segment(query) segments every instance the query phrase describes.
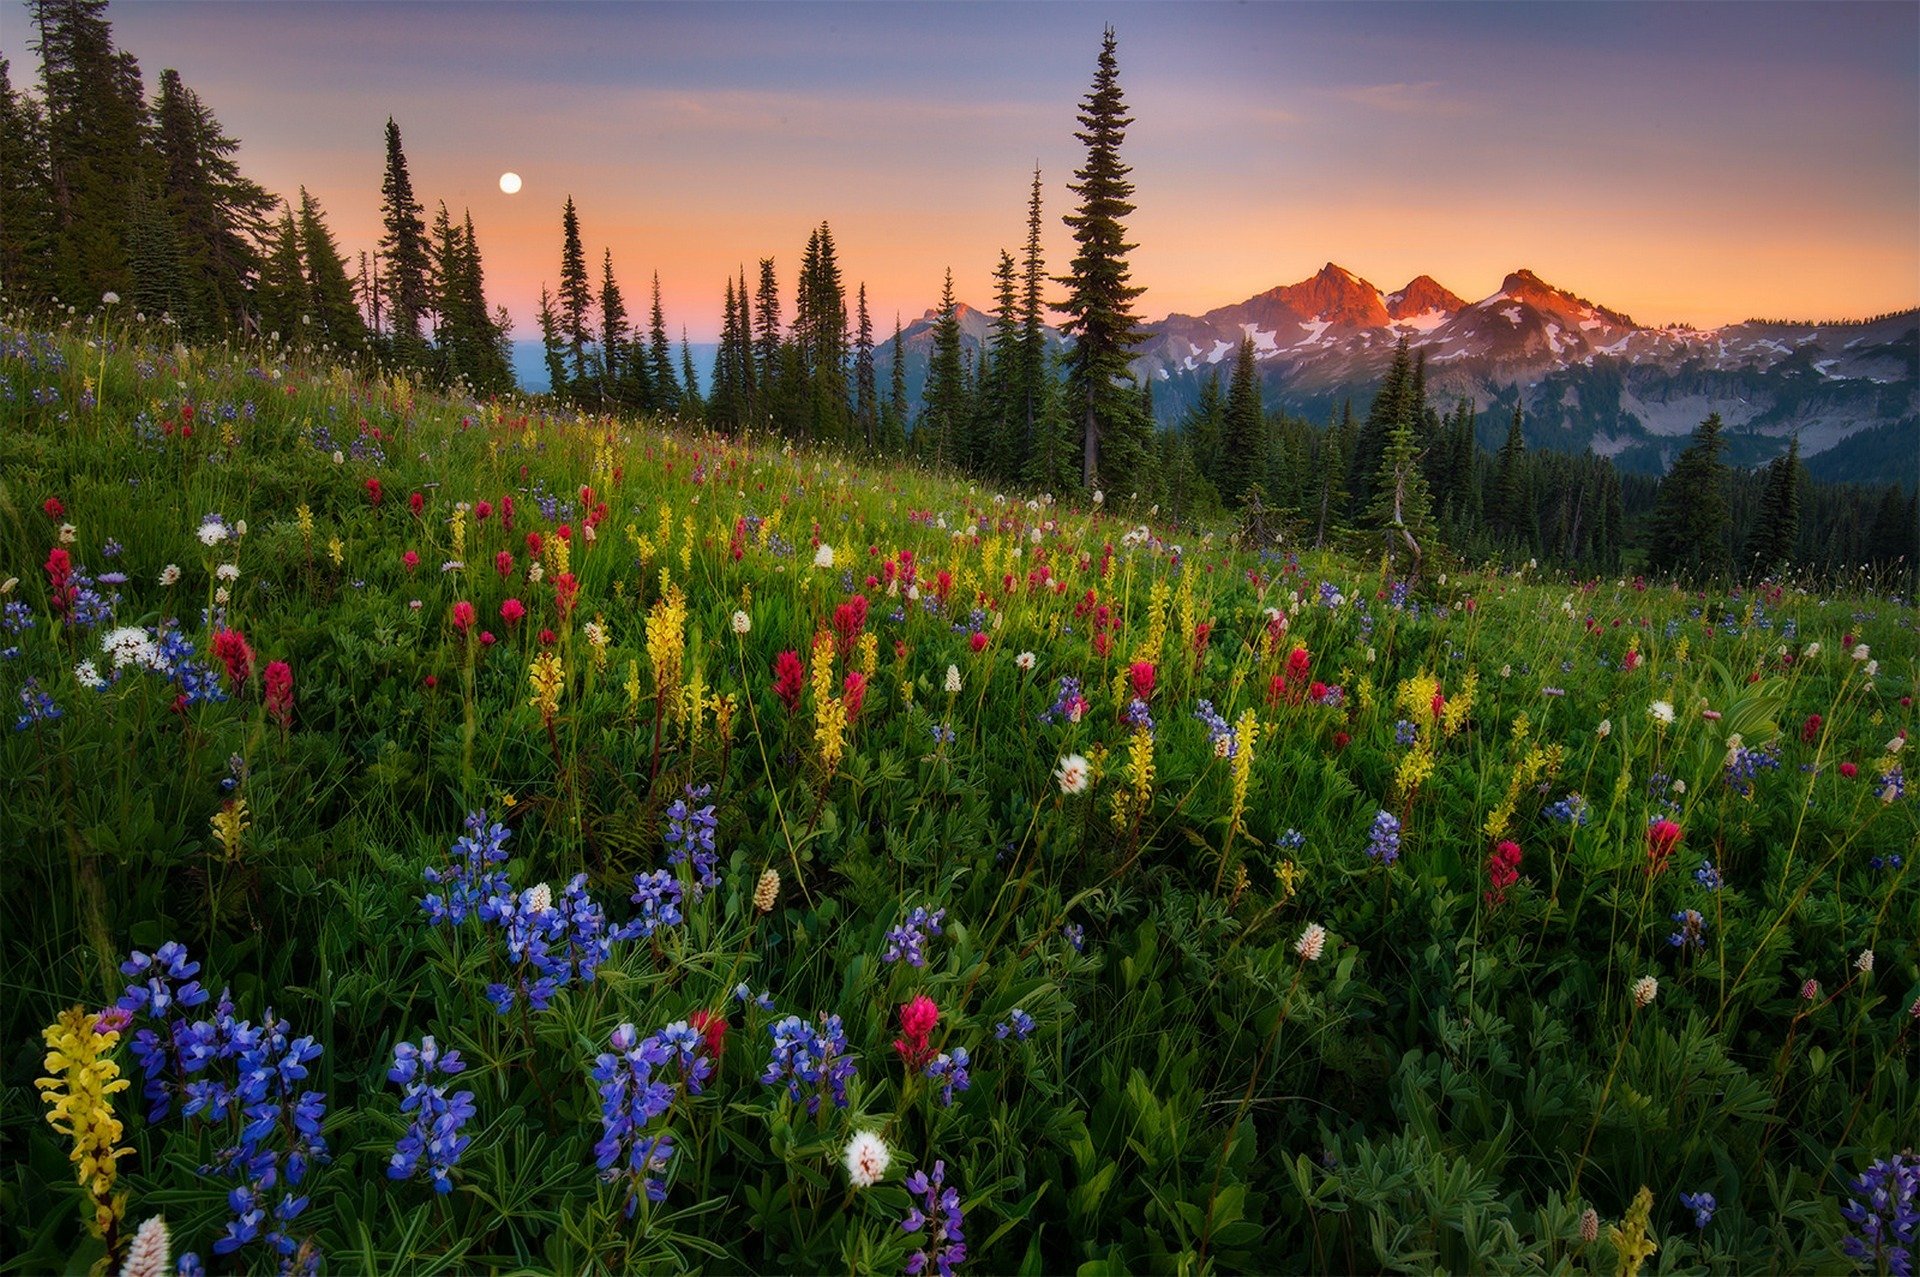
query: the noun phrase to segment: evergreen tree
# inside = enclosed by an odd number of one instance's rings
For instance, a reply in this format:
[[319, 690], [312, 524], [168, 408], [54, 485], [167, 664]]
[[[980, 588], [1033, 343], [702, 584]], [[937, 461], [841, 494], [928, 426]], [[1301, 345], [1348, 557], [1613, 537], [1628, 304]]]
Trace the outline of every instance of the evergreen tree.
[[185, 311], [176, 311], [187, 334], [203, 336], [243, 326], [251, 283], [261, 264], [254, 246], [276, 201], [258, 185], [242, 176], [233, 157], [239, 147], [175, 70], [162, 71], [154, 137], [164, 197], [179, 253], [185, 293]]
[[681, 368], [682, 384], [676, 388], [676, 411], [688, 420], [697, 420], [705, 414], [689, 339], [683, 326], [681, 349]]
[[1492, 509], [1488, 517], [1489, 527], [1498, 542], [1517, 548], [1522, 554], [1534, 554], [1539, 548], [1539, 534], [1523, 432], [1523, 408], [1516, 404], [1505, 442], [1498, 456], [1492, 494]]
[[967, 393], [960, 332], [951, 269], [947, 269], [940, 307], [934, 328], [928, 373], [922, 396], [922, 410], [915, 429], [916, 450], [935, 463], [963, 463], [968, 442], [965, 437]]
[[1732, 565], [1728, 542], [1730, 518], [1726, 495], [1726, 468], [1720, 457], [1722, 423], [1717, 413], [1710, 414], [1695, 431], [1692, 441], [1660, 484], [1649, 538], [1648, 563], [1654, 570], [1704, 581], [1728, 576]]
[[471, 215], [468, 209], [463, 215], [461, 281], [457, 295], [468, 331], [474, 334], [473, 363], [467, 374], [470, 385], [479, 394], [500, 394], [514, 390], [517, 384], [512, 365], [510, 341], [512, 322], [504, 306], [497, 307], [489, 314], [486, 301], [483, 266]]
[[1132, 303], [1145, 290], [1130, 285], [1127, 253], [1135, 246], [1126, 242], [1122, 218], [1134, 211], [1129, 169], [1119, 158], [1129, 118], [1118, 79], [1115, 31], [1107, 27], [1094, 80], [1078, 117], [1086, 158], [1069, 189], [1081, 198], [1078, 209], [1063, 220], [1073, 231], [1077, 247], [1069, 275], [1059, 281], [1069, 289], [1064, 330], [1076, 338], [1068, 359], [1067, 398], [1082, 441], [1082, 482], [1090, 488], [1103, 481], [1121, 489], [1132, 486], [1143, 458], [1150, 426], [1140, 418], [1135, 399], [1118, 384], [1129, 380], [1128, 359], [1142, 334], [1136, 329]]
[[1225, 407], [1220, 494], [1229, 507], [1238, 509], [1256, 483], [1265, 486], [1267, 471], [1265, 418], [1257, 374], [1253, 338], [1247, 334], [1239, 347]]
[[1319, 443], [1317, 470], [1319, 480], [1314, 543], [1316, 548], [1324, 546], [1331, 535], [1337, 535], [1343, 526], [1350, 499], [1347, 478], [1349, 468], [1348, 443], [1355, 435], [1352, 406], [1349, 400], [1343, 409], [1343, 422], [1339, 425], [1331, 424]]
[[1397, 422], [1405, 419], [1411, 427], [1414, 415], [1413, 396], [1414, 368], [1406, 338], [1402, 335], [1385, 379], [1371, 406], [1350, 453], [1349, 485], [1357, 511], [1371, 510], [1375, 479], [1389, 434]]
[[752, 332], [756, 393], [755, 412], [760, 415], [754, 424], [760, 427], [771, 423], [766, 419], [772, 415], [775, 386], [780, 370], [781, 331], [779, 302], [774, 258], [764, 258], [760, 260], [758, 288], [755, 296]]
[[1388, 432], [1373, 482], [1369, 518], [1372, 525], [1385, 533], [1387, 549], [1413, 576], [1432, 547], [1429, 493], [1421, 462], [1413, 416], [1415, 402], [1410, 394], [1401, 400], [1401, 413]]
[[[657, 270], [652, 278], [649, 338], [649, 367], [654, 407], [660, 413], [673, 414], [680, 412], [682, 394], [673, 367], [662, 307], [659, 278]], [[688, 390], [697, 398], [697, 389], [689, 382]]]
[[92, 309], [107, 292], [132, 291], [127, 245], [128, 215], [147, 165], [142, 143], [147, 111], [137, 61], [114, 48], [104, 0], [28, 0], [36, 37], [33, 47], [41, 57], [47, 188], [52, 214], [50, 263], [54, 296], [65, 304]]
[[156, 317], [166, 314], [178, 316], [186, 312], [186, 288], [173, 221], [163, 203], [155, 195], [149, 182], [143, 180], [135, 186], [133, 201], [129, 209], [128, 248], [132, 291], [123, 301], [137, 312]]
[[803, 302], [797, 307], [796, 326], [807, 382], [808, 431], [816, 440], [845, 443], [849, 434], [850, 404], [847, 376], [848, 348], [844, 286], [830, 227], [823, 221], [811, 238], [802, 277]]
[[1799, 441], [1796, 433], [1786, 454], [1771, 461], [1765, 469], [1765, 480], [1758, 520], [1746, 540], [1743, 569], [1756, 579], [1777, 572], [1791, 562], [1798, 539], [1801, 499], [1801, 466], [1799, 460]]
[[383, 236], [379, 247], [385, 262], [384, 291], [395, 357], [402, 365], [417, 366], [423, 363], [426, 351], [420, 325], [430, 303], [429, 287], [430, 257], [422, 206], [415, 197], [397, 123], [389, 116], [386, 126], [387, 163], [383, 183]]
[[426, 365], [435, 381], [443, 385], [451, 383], [460, 373], [460, 368], [466, 361], [467, 334], [461, 330], [461, 310], [453, 295], [459, 281], [461, 254], [458, 234], [452, 223], [445, 202], [440, 201], [429, 233], [430, 267], [428, 278], [429, 301], [427, 314], [432, 317], [433, 347]]
[[591, 297], [578, 218], [574, 202], [569, 194], [563, 209], [563, 248], [557, 297], [561, 333], [570, 369], [567, 390], [576, 397], [587, 395], [592, 372]]
[[311, 305], [315, 338], [329, 343], [338, 351], [349, 356], [365, 349], [366, 331], [338, 245], [325, 225], [323, 213], [317, 201], [302, 187], [300, 191], [299, 235]]
[[854, 434], [865, 450], [871, 453], [878, 442], [879, 410], [873, 348], [873, 331], [868, 308], [865, 285], [863, 281], [858, 289], [857, 326], [854, 360], [855, 395], [854, 408]]
[[45, 118], [36, 100], [12, 88], [7, 60], [0, 57], [0, 292], [12, 300], [39, 302], [51, 297], [55, 287], [52, 259], [53, 227]]
[[1202, 382], [1195, 406], [1190, 409], [1183, 427], [1198, 471], [1217, 495], [1223, 491], [1226, 471], [1225, 441], [1227, 437], [1226, 399], [1216, 366], [1209, 369], [1207, 379]]
[[1022, 344], [1015, 261], [1011, 253], [1002, 250], [995, 272], [996, 309], [986, 348], [982, 353], [982, 371], [977, 399], [976, 446], [970, 467], [998, 479], [1015, 479], [1023, 472], [1026, 458], [1021, 451], [1025, 407], [1019, 385], [1025, 354]]
[[1038, 432], [1053, 377], [1044, 324], [1042, 288], [1046, 277], [1041, 242], [1042, 218], [1041, 170], [1035, 164], [1028, 209], [1027, 237], [1024, 249], [1021, 275], [1020, 352], [1017, 374], [1009, 389], [1020, 431], [1013, 451], [1022, 470], [1030, 470]]
[[549, 379], [549, 393], [557, 397], [566, 396], [568, 382], [565, 361], [565, 348], [561, 337], [560, 322], [550, 291], [543, 283], [538, 318], [542, 341], [544, 363]]
[[889, 379], [889, 395], [881, 417], [880, 451], [886, 455], [899, 455], [904, 452], [906, 444], [905, 429], [908, 411], [905, 371], [905, 349], [900, 316], [896, 311], [896, 325], [892, 340]]
[[739, 342], [733, 281], [730, 274], [726, 282], [722, 329], [713, 367], [706, 407], [707, 421], [712, 428], [731, 434], [740, 425], [743, 406], [743, 388], [740, 384], [736, 352]]
[[271, 341], [292, 344], [301, 338], [302, 319], [310, 314], [311, 308], [307, 292], [296, 225], [292, 211], [288, 205], [276, 227], [258, 288], [258, 304], [262, 333]]
[[599, 376], [602, 397], [630, 408], [646, 408], [647, 404], [628, 401], [622, 398], [623, 357], [627, 353], [628, 319], [623, 297], [612, 266], [610, 248], [603, 250], [603, 269], [600, 290], [600, 304]]

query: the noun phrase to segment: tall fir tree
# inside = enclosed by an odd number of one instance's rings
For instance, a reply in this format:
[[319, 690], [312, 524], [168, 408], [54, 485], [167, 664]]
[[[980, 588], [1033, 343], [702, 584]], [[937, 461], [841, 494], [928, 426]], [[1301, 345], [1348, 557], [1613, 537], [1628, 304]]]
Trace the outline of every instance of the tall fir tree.
[[715, 353], [706, 405], [706, 418], [710, 427], [729, 434], [738, 427], [741, 408], [735, 354], [737, 335], [733, 280], [730, 274], [725, 285], [723, 320], [719, 343]]
[[954, 294], [951, 268], [947, 269], [940, 306], [934, 326], [928, 372], [922, 395], [922, 410], [915, 428], [915, 450], [936, 464], [957, 464], [964, 460], [966, 449], [967, 386], [957, 305]]
[[148, 113], [138, 65], [131, 55], [115, 50], [104, 0], [28, 0], [35, 33], [33, 45], [41, 60], [47, 188], [51, 204], [51, 282], [56, 300], [91, 310], [106, 293], [131, 291], [130, 264], [127, 251], [128, 213], [148, 164], [143, 142]]
[[1411, 425], [1414, 416], [1413, 399], [1414, 366], [1406, 338], [1402, 335], [1380, 390], [1376, 394], [1365, 421], [1360, 427], [1350, 454], [1349, 485], [1356, 510], [1363, 513], [1371, 508], [1375, 479], [1388, 436], [1396, 423], [1404, 419]]
[[1217, 365], [1209, 368], [1207, 378], [1201, 382], [1195, 405], [1188, 413], [1184, 427], [1193, 453], [1197, 470], [1218, 495], [1224, 491], [1227, 463], [1225, 443], [1227, 436], [1226, 400]]
[[1505, 441], [1498, 455], [1493, 484], [1491, 509], [1488, 516], [1489, 529], [1499, 543], [1529, 556], [1539, 549], [1539, 532], [1523, 430], [1523, 407], [1516, 404]]
[[1110, 26], [1105, 30], [1094, 81], [1077, 117], [1082, 129], [1075, 134], [1087, 153], [1069, 189], [1081, 198], [1076, 210], [1063, 220], [1072, 229], [1077, 248], [1068, 274], [1059, 281], [1070, 290], [1063, 307], [1068, 317], [1062, 328], [1075, 339], [1067, 359], [1067, 401], [1082, 438], [1081, 481], [1090, 488], [1104, 482], [1123, 489], [1131, 486], [1145, 457], [1149, 424], [1141, 420], [1135, 396], [1127, 388], [1130, 354], [1142, 336], [1136, 325], [1132, 305], [1144, 290], [1131, 285], [1127, 255], [1135, 245], [1127, 243], [1122, 219], [1134, 211], [1129, 167], [1120, 160], [1120, 148], [1130, 123], [1118, 78], [1115, 32]]
[[577, 397], [589, 396], [594, 370], [592, 344], [592, 301], [578, 216], [573, 199], [568, 195], [563, 210], [563, 241], [557, 300], [561, 335], [569, 367], [569, 377], [565, 392]]
[[1701, 581], [1720, 579], [1730, 575], [1732, 564], [1729, 545], [1730, 517], [1726, 494], [1726, 467], [1720, 456], [1724, 445], [1720, 435], [1723, 427], [1718, 413], [1711, 413], [1696, 430], [1689, 444], [1660, 483], [1649, 535], [1648, 562], [1652, 569]]
[[179, 251], [185, 294], [185, 312], [179, 315], [184, 332], [202, 337], [244, 326], [249, 288], [262, 263], [255, 249], [276, 200], [257, 184], [242, 176], [234, 156], [239, 146], [174, 69], [162, 71], [153, 135], [164, 198]]
[[1742, 567], [1751, 578], [1758, 579], [1781, 570], [1791, 562], [1798, 542], [1801, 500], [1802, 468], [1799, 458], [1799, 436], [1792, 436], [1788, 453], [1772, 460], [1765, 469], [1765, 480], [1758, 518], [1747, 539]]
[[1042, 194], [1041, 169], [1035, 164], [1028, 206], [1027, 235], [1023, 251], [1021, 274], [1020, 355], [1011, 393], [1020, 433], [1014, 450], [1023, 472], [1030, 469], [1054, 373], [1045, 335], [1043, 287], [1046, 280], [1042, 241]]
[[186, 282], [174, 220], [148, 180], [137, 182], [128, 214], [127, 242], [132, 290], [123, 300], [137, 312], [152, 316], [171, 315], [177, 317], [187, 312]]
[[863, 281], [858, 288], [857, 311], [857, 332], [854, 350], [854, 433], [863, 448], [871, 454], [878, 442], [879, 410], [872, 327], [865, 286]]
[[755, 409], [760, 418], [754, 425], [770, 426], [776, 385], [780, 371], [781, 341], [781, 312], [774, 258], [762, 258], [759, 263], [759, 279], [754, 301], [752, 336], [756, 392]]
[[1222, 449], [1220, 494], [1230, 508], [1241, 506], [1256, 483], [1264, 488], [1267, 471], [1266, 427], [1252, 336], [1246, 335], [1238, 350], [1225, 408], [1224, 420], [1225, 432]]
[[1368, 515], [1371, 526], [1384, 532], [1384, 546], [1409, 575], [1417, 574], [1421, 562], [1433, 550], [1429, 492], [1422, 465], [1414, 418], [1415, 400], [1410, 394], [1401, 398], [1398, 416], [1389, 429], [1375, 473]]
[[704, 415], [704, 408], [689, 338], [683, 326], [681, 345], [681, 382], [676, 388], [676, 409], [685, 419], [696, 420]]
[[[657, 270], [652, 276], [648, 356], [653, 405], [656, 411], [670, 415], [678, 413], [681, 408], [682, 389], [676, 377], [663, 315], [659, 276]], [[690, 390], [697, 396], [697, 388], [689, 386]]]
[[303, 186], [300, 190], [299, 235], [316, 339], [331, 344], [335, 350], [348, 357], [365, 350], [366, 329], [338, 246], [327, 226], [320, 205]]
[[630, 401], [623, 393], [629, 326], [624, 297], [617, 280], [611, 260], [611, 250], [603, 248], [603, 267], [599, 295], [599, 331], [598, 378], [603, 399], [627, 408], [642, 409], [650, 405]]
[[541, 335], [544, 366], [549, 380], [549, 393], [556, 397], [566, 397], [568, 383], [565, 352], [558, 313], [549, 289], [543, 284], [540, 297], [538, 320]]
[[288, 344], [295, 344], [302, 337], [302, 319], [311, 315], [296, 224], [289, 205], [276, 225], [260, 280], [257, 299], [262, 333], [268, 340]]
[[905, 371], [905, 349], [901, 316], [896, 312], [895, 330], [890, 342], [889, 393], [881, 415], [881, 435], [879, 451], [886, 455], [901, 455], [906, 447], [905, 429], [909, 410]]
[[1342, 424], [1331, 423], [1319, 442], [1317, 466], [1318, 486], [1314, 542], [1316, 548], [1326, 545], [1330, 536], [1337, 536], [1343, 527], [1350, 500], [1347, 476], [1349, 471], [1348, 442], [1355, 434], [1351, 401], [1344, 404]]
[[1020, 382], [1024, 369], [1016, 262], [1011, 252], [1001, 251], [994, 273], [996, 308], [981, 361], [982, 372], [976, 402], [975, 454], [970, 465], [979, 472], [1000, 480], [1016, 479], [1024, 470], [1023, 431], [1025, 407]]
[[483, 264], [470, 210], [463, 214], [461, 276], [457, 297], [464, 313], [466, 326], [475, 336], [472, 367], [467, 372], [469, 383], [478, 394], [497, 394], [510, 392], [518, 386], [512, 367], [510, 339], [512, 322], [504, 306], [496, 307], [490, 314], [486, 300]]
[[426, 351], [421, 322], [430, 304], [429, 283], [431, 264], [422, 204], [415, 197], [398, 125], [390, 116], [386, 125], [386, 167], [383, 182], [383, 235], [379, 246], [384, 263], [384, 292], [394, 358], [404, 366], [419, 366], [425, 363]]
[[0, 293], [12, 301], [41, 302], [51, 297], [54, 289], [52, 211], [45, 117], [37, 100], [13, 87], [6, 58], [0, 58]]

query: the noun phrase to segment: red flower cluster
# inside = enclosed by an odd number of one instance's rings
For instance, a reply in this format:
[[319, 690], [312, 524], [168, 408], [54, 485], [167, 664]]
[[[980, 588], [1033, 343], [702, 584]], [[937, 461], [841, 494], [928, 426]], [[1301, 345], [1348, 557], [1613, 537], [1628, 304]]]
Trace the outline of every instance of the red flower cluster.
[[383, 490], [380, 480], [376, 478], [368, 478], [364, 484], [370, 504], [377, 506], [381, 504], [383, 497]]
[[773, 690], [785, 705], [789, 713], [796, 712], [806, 681], [804, 665], [794, 650], [785, 650], [776, 655], [773, 667]]
[[266, 709], [283, 730], [290, 726], [294, 698], [293, 677], [289, 666], [286, 661], [275, 660], [266, 665], [263, 677]]
[[865, 675], [858, 671], [848, 672], [843, 687], [845, 707], [849, 718], [857, 716], [863, 703], [867, 685]]
[[723, 1055], [725, 1038], [729, 1025], [725, 1016], [702, 1009], [696, 1009], [688, 1017], [691, 1026], [702, 1034], [708, 1054], [716, 1061]]
[[409, 509], [414, 516], [419, 517], [424, 511], [424, 496], [420, 491], [416, 490], [410, 493], [408, 500]]
[[1144, 700], [1151, 698], [1156, 682], [1156, 671], [1152, 662], [1138, 661], [1129, 666], [1129, 680], [1135, 697]]
[[1520, 845], [1510, 840], [1502, 840], [1488, 857], [1487, 867], [1491, 888], [1486, 894], [1487, 903], [1496, 905], [1504, 902], [1507, 890], [1517, 882], [1522, 855]]
[[63, 517], [66, 512], [64, 505], [57, 496], [50, 496], [42, 503], [42, 509], [49, 519], [57, 521]]
[[71, 583], [72, 566], [70, 554], [63, 548], [57, 546], [50, 549], [44, 568], [48, 578], [49, 600], [54, 611], [65, 614], [77, 595], [77, 587]]
[[1647, 831], [1649, 873], [1658, 874], [1666, 868], [1681, 839], [1682, 831], [1679, 825], [1669, 820], [1662, 819], [1653, 823]]
[[836, 606], [833, 616], [833, 623], [838, 639], [839, 651], [844, 656], [852, 652], [867, 619], [869, 610], [869, 600], [863, 595], [854, 595], [845, 602]]
[[1803, 742], [1811, 744], [1818, 738], [1823, 724], [1823, 717], [1816, 712], [1808, 716], [1804, 722], [1801, 734]]
[[901, 1006], [899, 1015], [903, 1036], [894, 1042], [894, 1048], [900, 1055], [910, 1072], [919, 1072], [933, 1059], [935, 1052], [930, 1042], [930, 1035], [938, 1020], [939, 1012], [937, 1005], [926, 995], [920, 994]]
[[511, 552], [503, 549], [495, 554], [494, 565], [499, 576], [504, 580], [508, 578], [514, 568], [514, 559]]
[[214, 635], [212, 646], [213, 655], [224, 663], [229, 681], [236, 689], [249, 680], [254, 669], [254, 653], [242, 635], [232, 628], [223, 628]]
[[451, 611], [451, 620], [453, 625], [463, 633], [469, 631], [475, 620], [475, 610], [472, 603], [462, 599], [454, 604]]
[[509, 627], [517, 625], [524, 617], [526, 613], [525, 606], [516, 598], [510, 597], [501, 603], [500, 614], [503, 622]]

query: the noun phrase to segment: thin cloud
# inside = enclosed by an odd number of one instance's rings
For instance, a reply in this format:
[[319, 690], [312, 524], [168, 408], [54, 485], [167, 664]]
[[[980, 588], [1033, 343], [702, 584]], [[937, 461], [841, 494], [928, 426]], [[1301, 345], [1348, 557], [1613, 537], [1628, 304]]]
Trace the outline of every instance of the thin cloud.
[[1344, 86], [1333, 90], [1333, 96], [1340, 100], [1390, 114], [1449, 115], [1467, 114], [1469, 107], [1465, 101], [1448, 97], [1441, 91], [1442, 87], [1439, 81], [1420, 81]]

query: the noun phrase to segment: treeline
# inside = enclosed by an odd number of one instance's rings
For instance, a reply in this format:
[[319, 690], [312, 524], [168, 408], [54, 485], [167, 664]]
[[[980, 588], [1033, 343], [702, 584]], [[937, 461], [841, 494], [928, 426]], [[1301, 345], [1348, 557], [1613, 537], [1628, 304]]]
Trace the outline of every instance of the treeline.
[[347, 362], [372, 360], [417, 371], [441, 385], [462, 381], [481, 394], [513, 389], [506, 314], [486, 305], [479, 248], [470, 213], [455, 222], [442, 204], [430, 233], [411, 185], [397, 127], [388, 121], [383, 243], [351, 271], [316, 199], [302, 187], [297, 202], [272, 195], [239, 171], [238, 144], [176, 70], [163, 70], [151, 101], [135, 55], [115, 47], [104, 0], [27, 0], [35, 51], [41, 60], [38, 93], [15, 89], [7, 62], [0, 58], [0, 292], [11, 305], [87, 310], [107, 304], [173, 327], [188, 341], [261, 340], [324, 351]]

